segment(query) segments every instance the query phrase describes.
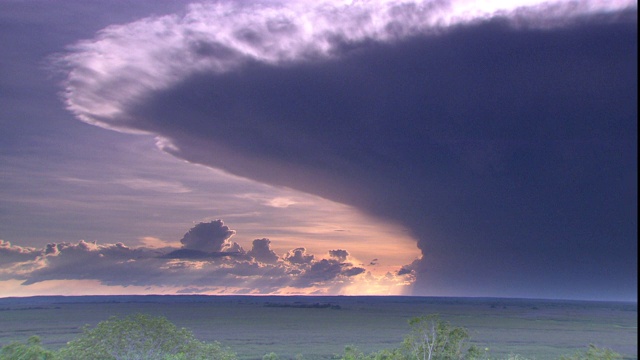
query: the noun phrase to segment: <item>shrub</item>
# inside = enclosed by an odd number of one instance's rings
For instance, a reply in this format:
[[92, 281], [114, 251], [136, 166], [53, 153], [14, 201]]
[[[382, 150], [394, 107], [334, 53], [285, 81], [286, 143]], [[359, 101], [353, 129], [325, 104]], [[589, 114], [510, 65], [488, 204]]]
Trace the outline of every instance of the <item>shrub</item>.
[[570, 356], [562, 356], [559, 360], [611, 360], [622, 359], [622, 356], [610, 349], [604, 348], [599, 348], [591, 343], [586, 351], [579, 351], [574, 354]]
[[467, 345], [469, 337], [468, 331], [463, 327], [456, 327], [440, 319], [437, 314], [409, 319], [409, 324], [411, 328], [411, 332], [404, 340], [403, 345], [403, 349], [407, 359], [424, 360], [455, 360], [469, 358], [475, 358], [479, 353], [476, 347], [471, 347], [467, 350]]
[[206, 359], [225, 360], [235, 360], [235, 354], [223, 348], [217, 343], [205, 343], [196, 339], [191, 332], [184, 328], [180, 329], [163, 317], [154, 317], [142, 314], [137, 314], [120, 319], [114, 317], [100, 323], [93, 329], [86, 328], [80, 337], [68, 343], [59, 353], [63, 359], [74, 360], [83, 360], [87, 359], [100, 360], [123, 360], [128, 359], [151, 360], [202, 360]]
[[5, 346], [0, 349], [0, 360], [51, 360], [55, 359], [55, 353], [51, 351], [43, 349], [40, 344], [42, 342], [38, 336], [31, 336], [25, 344], [18, 342], [14, 342]]

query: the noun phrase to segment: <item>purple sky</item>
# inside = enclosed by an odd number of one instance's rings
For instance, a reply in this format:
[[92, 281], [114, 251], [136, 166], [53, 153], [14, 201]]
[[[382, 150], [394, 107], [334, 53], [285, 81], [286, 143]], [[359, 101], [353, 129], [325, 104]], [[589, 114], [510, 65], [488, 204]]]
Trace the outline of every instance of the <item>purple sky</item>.
[[0, 113], [0, 165], [0, 295], [143, 293], [411, 294], [418, 295], [637, 300], [637, 7], [631, 1], [411, 2], [393, 1], [313, 2], [237, 2], [113, 1], [89, 6], [82, 2], [0, 1]]

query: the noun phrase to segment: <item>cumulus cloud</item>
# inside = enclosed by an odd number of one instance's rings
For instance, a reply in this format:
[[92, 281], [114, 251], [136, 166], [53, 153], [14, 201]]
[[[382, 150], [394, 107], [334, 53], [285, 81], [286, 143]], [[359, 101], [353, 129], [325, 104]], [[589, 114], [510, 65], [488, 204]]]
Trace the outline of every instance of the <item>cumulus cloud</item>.
[[400, 270], [398, 270], [397, 274], [400, 275], [411, 275], [415, 276], [421, 264], [420, 259], [417, 259], [410, 264], [402, 266]]
[[340, 249], [336, 250], [330, 250], [329, 253], [330, 256], [337, 259], [337, 260], [342, 262], [346, 261], [346, 260], [349, 255], [349, 253], [345, 250]]
[[279, 258], [277, 254], [270, 248], [271, 241], [265, 238], [253, 240], [252, 245], [252, 249], [246, 255], [253, 257], [257, 261], [264, 263], [273, 263], [277, 262]]
[[[402, 223], [415, 236], [424, 255], [419, 266], [401, 271], [407, 275], [415, 273], [422, 288], [449, 288], [453, 282], [472, 292], [494, 287], [496, 283], [517, 285], [519, 277], [530, 278], [530, 285], [549, 289], [548, 283], [574, 283], [585, 276], [604, 287], [613, 281], [636, 288], [637, 208], [637, 34], [635, 1], [494, 2], [489, 8], [484, 2], [360, 1], [351, 4], [299, 2], [279, 3], [222, 2], [191, 5], [184, 14], [152, 18], [107, 28], [89, 40], [79, 42], [61, 60], [69, 70], [64, 95], [68, 109], [85, 122], [122, 131], [148, 133], [158, 136], [166, 151], [184, 159], [271, 184], [286, 186], [354, 206], [368, 213]], [[344, 269], [335, 258], [316, 260], [300, 278], [315, 282], [359, 272]], [[230, 234], [186, 239], [185, 249], [208, 252], [221, 251]], [[275, 259], [263, 242], [255, 250], [256, 256]], [[590, 263], [569, 261], [576, 258], [592, 259]]]
[[38, 249], [30, 247], [24, 247], [13, 245], [9, 241], [0, 240], [0, 279], [5, 280], [23, 276], [31, 273], [42, 267], [42, 257], [46, 254], [50, 253], [48, 249]]
[[198, 224], [188, 231], [180, 241], [183, 245], [183, 249], [194, 250], [206, 252], [220, 252], [232, 245], [227, 241], [235, 234], [235, 230], [231, 230], [220, 220], [215, 220], [208, 223], [200, 223]]
[[365, 272], [365, 269], [360, 267], [350, 267], [350, 268], [343, 270], [342, 274], [347, 277], [350, 277], [355, 276], [361, 274]]
[[[365, 269], [333, 259], [317, 259], [303, 248], [292, 249], [281, 258], [270, 248], [271, 240], [265, 238], [253, 240], [253, 248], [249, 252], [223, 251], [206, 252], [185, 247], [181, 248], [165, 247], [161, 248], [131, 247], [121, 243], [111, 244], [101, 244], [82, 240], [76, 243], [52, 243], [41, 249], [19, 247], [4, 241], [0, 242], [0, 258], [3, 266], [0, 272], [0, 280], [17, 279], [25, 286], [50, 280], [98, 280], [101, 284], [109, 286], [148, 286], [177, 288], [176, 293], [204, 293], [233, 292], [248, 294], [254, 293], [267, 294], [281, 291], [306, 293], [312, 292], [339, 294], [347, 291], [347, 287], [359, 282], [359, 277]], [[217, 247], [220, 251], [221, 239], [228, 240], [235, 231], [230, 230], [220, 219], [212, 222], [198, 224], [186, 234], [216, 234]], [[401, 284], [405, 279], [399, 278], [394, 284]]]
[[311, 254], [306, 254], [306, 249], [301, 247], [291, 250], [284, 255], [284, 260], [293, 264], [309, 264], [313, 262], [315, 257]]
[[39, 260], [41, 264], [40, 268], [27, 274], [22, 274], [24, 285], [49, 280], [99, 279], [106, 285], [146, 285], [154, 282], [153, 278], [159, 276], [148, 271], [150, 267], [159, 266], [162, 261], [155, 259], [159, 254], [155, 251], [144, 248], [130, 248], [121, 243], [100, 245], [94, 242], [88, 242], [81, 240], [77, 244], [67, 243], [51, 244], [47, 245], [47, 255]]
[[298, 280], [298, 284], [310, 284], [315, 285], [327, 283], [328, 281], [341, 280], [364, 273], [365, 269], [359, 267], [355, 267], [348, 263], [342, 263], [334, 259], [322, 259], [322, 260], [314, 262], [309, 269], [299, 276]]
[[45, 251], [29, 247], [24, 247], [12, 245], [9, 241], [0, 240], [0, 266], [4, 266], [8, 264], [27, 261], [34, 260], [38, 257], [43, 255]]
[[209, 259], [232, 256], [237, 256], [241, 254], [234, 252], [206, 252], [198, 250], [186, 249], [183, 248], [171, 251], [162, 257], [172, 259], [188, 259], [195, 260], [200, 259], [204, 260]]

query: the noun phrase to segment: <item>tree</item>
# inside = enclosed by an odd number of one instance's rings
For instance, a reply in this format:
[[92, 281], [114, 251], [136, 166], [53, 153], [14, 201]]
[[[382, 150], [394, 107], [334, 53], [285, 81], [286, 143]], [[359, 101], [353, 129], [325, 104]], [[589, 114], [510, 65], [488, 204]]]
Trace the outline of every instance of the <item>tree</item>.
[[217, 343], [205, 343], [196, 339], [191, 332], [184, 328], [180, 329], [163, 317], [155, 317], [143, 314], [134, 314], [121, 319], [114, 317], [100, 323], [93, 329], [85, 328], [83, 334], [75, 340], [69, 342], [59, 353], [61, 358], [71, 360], [91, 359], [96, 360], [127, 360], [131, 359], [144, 360], [202, 360], [206, 359], [225, 360], [235, 360], [235, 354], [223, 348]]
[[372, 360], [374, 356], [373, 355], [367, 355], [361, 351], [356, 347], [352, 345], [347, 345], [344, 350], [344, 354], [342, 355], [341, 360]]
[[392, 349], [383, 349], [377, 352], [366, 354], [356, 347], [352, 345], [349, 345], [345, 347], [343, 355], [339, 358], [342, 360], [407, 360], [404, 354], [398, 348]]
[[43, 349], [40, 343], [42, 342], [38, 336], [31, 336], [25, 344], [18, 342], [14, 342], [5, 346], [0, 349], [0, 360], [53, 360], [55, 357], [55, 353], [51, 351]]
[[262, 358], [262, 360], [280, 360], [280, 358], [276, 353], [272, 352], [265, 354]]
[[465, 350], [469, 336], [468, 331], [463, 327], [457, 327], [441, 320], [438, 315], [427, 315], [429, 316], [416, 317], [409, 320], [409, 324], [411, 328], [410, 334], [404, 339], [403, 348], [408, 359], [419, 360], [452, 360], [470, 358], [476, 357], [477, 349], [474, 347], [469, 348], [470, 352], [465, 356]]
[[343, 360], [459, 360], [464, 359], [473, 360], [485, 358], [487, 348], [484, 352], [474, 345], [467, 346], [469, 336], [466, 328], [453, 326], [439, 319], [438, 315], [430, 315], [410, 319], [409, 324], [411, 328], [410, 334], [405, 337], [401, 347], [393, 349], [384, 349], [367, 355], [354, 346], [345, 347], [344, 354], [339, 358]]

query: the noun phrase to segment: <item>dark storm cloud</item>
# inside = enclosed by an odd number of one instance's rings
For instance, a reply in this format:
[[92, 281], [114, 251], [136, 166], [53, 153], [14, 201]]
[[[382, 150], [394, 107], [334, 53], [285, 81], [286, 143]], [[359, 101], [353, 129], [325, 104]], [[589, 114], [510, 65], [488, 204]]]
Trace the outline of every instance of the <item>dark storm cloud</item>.
[[[512, 281], [535, 274], [537, 284], [559, 275], [571, 283], [586, 275], [603, 284], [610, 278], [632, 280], [635, 272], [636, 117], [635, 34], [632, 25], [594, 25], [548, 32], [514, 31], [496, 23], [458, 30], [440, 38], [421, 38], [390, 46], [373, 46], [341, 61], [291, 67], [247, 66], [242, 73], [190, 79], [141, 107], [150, 130], [172, 138], [181, 151], [175, 153], [193, 161], [221, 167], [241, 175], [326, 196], [402, 222], [413, 231], [435, 276], [429, 282], [468, 282], [493, 286], [493, 281]], [[209, 108], [206, 117], [199, 117], [191, 110]]]
[[[531, 296], [571, 296], [580, 291], [615, 291], [632, 297], [637, 287], [637, 32], [634, 8], [627, 12], [575, 19], [571, 24], [514, 27], [514, 22], [499, 18], [452, 27], [436, 32], [403, 30], [390, 42], [391, 21], [383, 34], [328, 42], [330, 55], [275, 57], [263, 45], [270, 41], [285, 48], [289, 39], [286, 35], [271, 36], [258, 26], [255, 31], [234, 33], [251, 51], [241, 62], [218, 56], [215, 65], [196, 66], [173, 82], [161, 76], [130, 84], [125, 81], [131, 74], [120, 74], [132, 96], [111, 98], [110, 107], [95, 106], [93, 98], [112, 88], [105, 82], [98, 91], [75, 72], [69, 77], [68, 107], [85, 121], [109, 127], [157, 134], [172, 143], [164, 149], [179, 157], [261, 181], [317, 194], [407, 225], [423, 253], [423, 261], [399, 271], [404, 274], [417, 273], [420, 288], [463, 293], [527, 294]], [[301, 278], [315, 283], [347, 274], [338, 261], [325, 259], [315, 262]], [[182, 57], [202, 56], [187, 49]], [[77, 69], [82, 70], [82, 60], [72, 59]], [[401, 11], [398, 18], [415, 25]], [[90, 51], [73, 56], [91, 56]], [[168, 70], [180, 63], [168, 63]], [[354, 20], [346, 13], [345, 22]]]

